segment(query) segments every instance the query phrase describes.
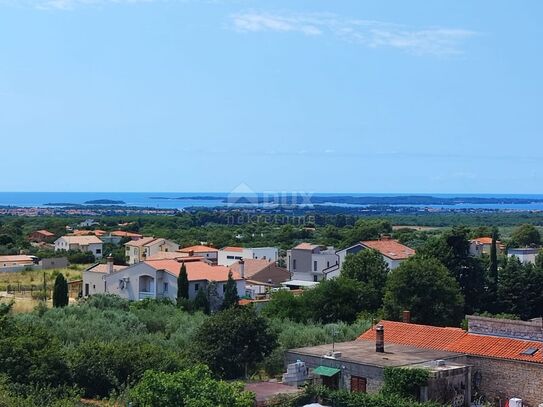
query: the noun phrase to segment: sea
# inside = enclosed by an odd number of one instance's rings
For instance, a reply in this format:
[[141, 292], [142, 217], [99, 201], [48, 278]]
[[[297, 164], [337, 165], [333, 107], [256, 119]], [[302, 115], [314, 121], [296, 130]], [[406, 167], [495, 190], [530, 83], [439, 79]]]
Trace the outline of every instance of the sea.
[[[223, 199], [227, 198], [229, 193], [175, 192], [0, 192], [0, 206], [31, 207], [66, 206], [63, 204], [76, 204], [83, 205], [90, 201], [103, 200], [124, 202], [118, 206], [124, 206], [167, 209], [181, 209], [189, 207], [199, 207], [206, 208], [224, 206]], [[479, 204], [465, 203], [453, 205], [402, 205], [413, 207], [419, 206], [428, 208], [445, 209], [485, 209], [531, 211], [543, 211], [543, 194], [440, 194], [418, 193], [397, 193], [378, 194], [356, 193], [312, 193], [311, 196], [370, 196], [377, 197], [404, 196], [428, 196], [448, 198], [463, 197], [506, 198], [522, 198], [541, 200], [539, 202], [516, 204], [507, 203]], [[328, 201], [327, 205], [351, 207], [363, 207], [368, 205], [341, 204]]]

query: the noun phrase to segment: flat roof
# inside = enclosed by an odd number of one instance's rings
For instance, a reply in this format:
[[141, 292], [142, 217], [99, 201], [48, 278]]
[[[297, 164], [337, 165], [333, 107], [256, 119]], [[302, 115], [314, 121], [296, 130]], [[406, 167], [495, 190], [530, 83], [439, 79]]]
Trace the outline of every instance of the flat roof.
[[[332, 360], [349, 362], [380, 367], [397, 367], [423, 364], [427, 364], [436, 360], [445, 360], [451, 358], [456, 358], [464, 354], [443, 351], [417, 348], [409, 346], [386, 343], [386, 332], [385, 334], [385, 353], [379, 353], [375, 351], [375, 342], [365, 341], [356, 341], [337, 343], [335, 345], [335, 351], [341, 352], [341, 356]], [[332, 350], [332, 344], [322, 345], [288, 350], [289, 353], [323, 358], [323, 360], [327, 360], [323, 356]]]

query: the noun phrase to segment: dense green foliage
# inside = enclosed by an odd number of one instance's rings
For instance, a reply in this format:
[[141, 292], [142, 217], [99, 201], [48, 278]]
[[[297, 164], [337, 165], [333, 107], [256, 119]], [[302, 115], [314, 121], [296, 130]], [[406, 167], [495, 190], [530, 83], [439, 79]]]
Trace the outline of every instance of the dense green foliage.
[[353, 393], [343, 390], [333, 390], [320, 386], [309, 386], [303, 394], [289, 397], [281, 397], [276, 399], [272, 407], [300, 407], [313, 402], [319, 402], [326, 406], [335, 407], [443, 407], [442, 405], [430, 402], [420, 403], [396, 394], [389, 394], [382, 392], [377, 394], [357, 393]]
[[[73, 305], [61, 308], [43, 309], [30, 313], [11, 315], [9, 304], [0, 308], [0, 376], [5, 376], [5, 389], [0, 386], [0, 396], [18, 400], [22, 397], [40, 397], [41, 389], [56, 389], [48, 402], [34, 404], [48, 406], [66, 398], [68, 405], [74, 405], [70, 398], [80, 394], [90, 397], [103, 397], [123, 393], [126, 388], [137, 384], [147, 370], [170, 373], [189, 368], [200, 363], [208, 364], [214, 375], [232, 378], [239, 378], [265, 371], [274, 376], [283, 371], [282, 350], [290, 348], [329, 343], [335, 340], [352, 340], [368, 327], [368, 323], [326, 325], [292, 322], [287, 320], [269, 319], [258, 315], [250, 308], [234, 307], [209, 317], [200, 312], [190, 313], [167, 301], [144, 301], [131, 303], [112, 295], [97, 295]], [[227, 358], [220, 356], [223, 351]]]
[[149, 371], [144, 374], [141, 380], [134, 388], [130, 390], [126, 398], [135, 407], [252, 407], [254, 403], [254, 396], [250, 393], [243, 391], [243, 383], [230, 383], [215, 380], [210, 370], [204, 366], [194, 366], [196, 367], [172, 373]]
[[511, 235], [510, 246], [523, 247], [536, 246], [541, 244], [541, 236], [538, 230], [533, 225], [529, 224], [524, 224], [516, 228]]
[[445, 267], [437, 259], [414, 256], [404, 262], [390, 274], [387, 284], [384, 302], [385, 317], [394, 320], [398, 320], [403, 310], [410, 310], [412, 314], [412, 322], [445, 326], [454, 326], [459, 324], [463, 316], [463, 299], [458, 284]]
[[384, 370], [384, 386], [382, 390], [382, 394], [395, 395], [405, 398], [418, 399], [421, 386], [422, 387], [427, 385], [429, 377], [429, 371], [425, 369], [409, 368], [396, 368], [386, 367]]
[[258, 315], [252, 308], [244, 307], [231, 307], [212, 316], [205, 321], [196, 332], [194, 346], [194, 351], [198, 360], [207, 365], [222, 378], [231, 379], [247, 376], [250, 371], [277, 347], [276, 334], [270, 328], [266, 319]]

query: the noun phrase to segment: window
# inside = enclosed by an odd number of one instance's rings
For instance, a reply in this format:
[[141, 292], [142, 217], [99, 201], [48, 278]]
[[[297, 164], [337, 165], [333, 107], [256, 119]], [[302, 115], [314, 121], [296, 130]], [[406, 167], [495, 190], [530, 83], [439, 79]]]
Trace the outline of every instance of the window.
[[313, 276], [313, 281], [316, 282], [318, 282], [318, 276], [316, 275]]
[[328, 260], [327, 262], [327, 268], [331, 267], [330, 266], [330, 262]]
[[232, 259], [230, 260], [235, 259], [235, 257], [230, 255], [227, 255], [227, 259]]
[[164, 282], [163, 287], [163, 292], [166, 293], [168, 292], [168, 283], [166, 282]]
[[293, 265], [293, 270], [296, 270], [296, 259], [293, 259], [292, 263]]
[[223, 294], [226, 290], [226, 284], [223, 284], [223, 288], [222, 286], [223, 290]]
[[316, 272], [318, 267], [317, 268], [317, 263], [316, 259], [313, 263], [313, 267], [315, 272]]
[[200, 284], [196, 283], [194, 284], [194, 288], [196, 292], [199, 291], [199, 285]]
[[101, 254], [102, 250], [100, 249], [96, 249], [96, 254]]
[[351, 377], [351, 392], [366, 393], [367, 379], [362, 377], [352, 376]]

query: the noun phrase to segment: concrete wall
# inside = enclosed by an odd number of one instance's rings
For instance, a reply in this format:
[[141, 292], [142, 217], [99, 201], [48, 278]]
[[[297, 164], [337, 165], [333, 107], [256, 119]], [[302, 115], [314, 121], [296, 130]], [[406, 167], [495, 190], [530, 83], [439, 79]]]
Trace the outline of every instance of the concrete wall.
[[[480, 378], [479, 391], [484, 394], [487, 400], [492, 400], [497, 397], [504, 401], [514, 397], [522, 398], [525, 407], [536, 407], [543, 402], [543, 365], [534, 363], [485, 358], [468, 356], [468, 362], [472, 367], [473, 376], [477, 382], [477, 374]], [[477, 388], [473, 388], [474, 393]]]
[[106, 292], [105, 283], [105, 278], [107, 274], [88, 271], [83, 271], [82, 275], [83, 281], [82, 292], [83, 296], [90, 295], [98, 294], [102, 294]]
[[543, 341], [543, 320], [540, 318], [529, 321], [511, 320], [490, 318], [470, 315], [471, 316], [467, 316], [468, 324], [468, 332], [476, 334], [502, 336], [520, 339], [538, 341]]
[[39, 264], [40, 264], [42, 270], [55, 269], [65, 268], [68, 267], [69, 263], [67, 258], [65, 257], [59, 257], [55, 258], [48, 258], [40, 260]]

